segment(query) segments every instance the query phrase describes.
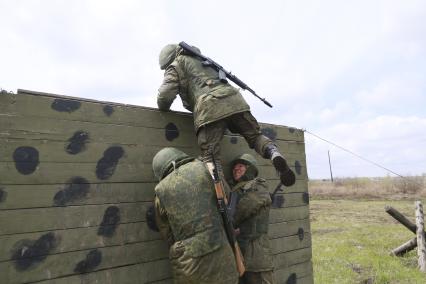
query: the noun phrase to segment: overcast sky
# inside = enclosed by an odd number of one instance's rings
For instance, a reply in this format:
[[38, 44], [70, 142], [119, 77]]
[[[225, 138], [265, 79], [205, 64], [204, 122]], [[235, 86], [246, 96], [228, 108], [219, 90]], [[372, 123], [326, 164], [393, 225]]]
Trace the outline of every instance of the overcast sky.
[[[156, 107], [156, 96], [163, 74], [158, 65], [158, 53], [165, 44], [185, 41], [200, 48], [203, 53], [214, 59], [245, 82], [261, 96], [266, 98], [275, 106], [272, 110], [246, 92], [246, 98], [259, 121], [303, 128], [403, 175], [414, 175], [426, 172], [426, 0], [312, 1], [304, 0], [284, 1], [210, 1], [70, 0], [0, 0], [1, 21], [0, 28], [0, 88], [15, 92], [19, 88], [124, 103]], [[306, 133], [306, 154], [310, 178], [325, 178], [329, 176], [327, 151], [330, 150], [334, 175], [339, 177], [382, 176], [388, 173]], [[178, 99], [172, 107], [176, 110], [183, 110]]]

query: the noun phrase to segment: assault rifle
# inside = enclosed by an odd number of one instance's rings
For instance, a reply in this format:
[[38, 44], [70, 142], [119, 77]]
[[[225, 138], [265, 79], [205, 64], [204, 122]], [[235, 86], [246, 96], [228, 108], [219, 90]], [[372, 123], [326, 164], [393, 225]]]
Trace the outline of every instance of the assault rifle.
[[214, 182], [216, 196], [218, 209], [221, 215], [228, 240], [231, 246], [233, 251], [238, 272], [241, 277], [245, 271], [244, 260], [240, 248], [236, 239], [235, 232], [232, 222], [228, 213], [226, 196], [218, 170], [218, 169], [213, 155], [211, 151], [212, 162], [207, 162], [206, 164]]
[[253, 90], [247, 85], [242, 81], [230, 72], [226, 71], [223, 67], [214, 61], [210, 58], [203, 55], [196, 49], [186, 43], [183, 41], [178, 44], [187, 54], [201, 59], [203, 66], [210, 67], [217, 71], [219, 74], [219, 80], [223, 83], [227, 83], [226, 77], [229, 79], [241, 88], [248, 91], [258, 98], [264, 103], [268, 106], [272, 108], [272, 105], [264, 98], [262, 98], [256, 94], [254, 90]]

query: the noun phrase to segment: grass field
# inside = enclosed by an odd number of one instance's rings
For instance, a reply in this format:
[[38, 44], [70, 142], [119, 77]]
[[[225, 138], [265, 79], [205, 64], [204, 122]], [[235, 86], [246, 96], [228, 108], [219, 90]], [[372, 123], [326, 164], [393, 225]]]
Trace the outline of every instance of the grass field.
[[414, 222], [414, 200], [421, 200], [426, 208], [426, 199], [424, 195], [424, 188], [417, 189], [411, 193], [388, 189], [386, 191], [375, 183], [376, 189], [373, 194], [366, 194], [368, 190], [362, 190], [365, 194], [360, 194], [339, 191], [335, 194], [325, 190], [324, 182], [318, 182], [322, 186], [315, 188], [315, 184], [310, 183], [311, 205], [311, 224], [313, 247], [314, 279], [316, 284], [344, 283], [426, 283], [426, 274], [422, 274], [417, 268], [417, 258], [415, 250], [402, 257], [389, 256], [390, 251], [394, 248], [416, 236], [389, 215], [384, 210], [385, 205], [390, 205], [402, 213]]

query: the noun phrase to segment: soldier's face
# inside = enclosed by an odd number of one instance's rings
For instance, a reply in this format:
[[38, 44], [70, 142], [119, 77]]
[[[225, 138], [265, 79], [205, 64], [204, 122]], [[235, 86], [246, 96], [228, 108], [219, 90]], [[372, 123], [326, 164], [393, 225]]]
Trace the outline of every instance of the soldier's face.
[[238, 181], [245, 173], [247, 169], [247, 166], [243, 164], [239, 163], [238, 163], [234, 165], [233, 172], [233, 177], [235, 181]]

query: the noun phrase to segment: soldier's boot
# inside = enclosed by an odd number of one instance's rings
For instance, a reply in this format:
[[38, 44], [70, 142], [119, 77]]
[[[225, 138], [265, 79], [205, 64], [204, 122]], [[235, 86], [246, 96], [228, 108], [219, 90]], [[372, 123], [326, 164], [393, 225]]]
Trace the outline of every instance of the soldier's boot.
[[264, 157], [270, 159], [272, 162], [275, 168], [279, 174], [280, 178], [281, 181], [284, 186], [292, 186], [295, 182], [296, 178], [294, 173], [289, 167], [284, 157], [279, 151], [277, 147], [273, 144], [270, 144], [265, 147], [265, 150]]

